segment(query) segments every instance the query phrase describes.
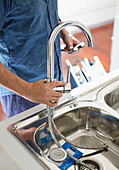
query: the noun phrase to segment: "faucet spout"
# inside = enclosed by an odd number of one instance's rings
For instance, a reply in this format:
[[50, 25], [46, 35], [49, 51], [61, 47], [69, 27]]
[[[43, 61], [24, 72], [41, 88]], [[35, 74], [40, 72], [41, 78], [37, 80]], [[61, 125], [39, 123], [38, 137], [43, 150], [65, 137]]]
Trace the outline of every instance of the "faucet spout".
[[92, 47], [94, 46], [94, 42], [93, 37], [89, 29], [81, 23], [76, 21], [67, 21], [69, 22], [65, 22], [61, 23], [56, 27], [55, 28], [51, 34], [48, 44], [48, 50], [47, 65], [47, 82], [50, 82], [54, 80], [54, 45], [55, 39], [57, 35], [64, 27], [71, 26], [75, 26], [79, 28], [85, 35], [88, 43], [88, 47]]

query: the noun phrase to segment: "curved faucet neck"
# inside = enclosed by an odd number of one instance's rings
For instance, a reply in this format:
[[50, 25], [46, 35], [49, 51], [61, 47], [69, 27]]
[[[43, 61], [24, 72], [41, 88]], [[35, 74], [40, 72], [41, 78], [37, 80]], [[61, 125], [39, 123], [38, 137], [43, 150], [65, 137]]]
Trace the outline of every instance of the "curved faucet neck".
[[47, 65], [47, 78], [49, 82], [54, 80], [54, 44], [57, 34], [64, 28], [68, 26], [75, 26], [79, 28], [85, 35], [88, 43], [88, 47], [92, 47], [94, 46], [94, 42], [93, 37], [89, 29], [85, 26], [79, 22], [75, 21], [67, 21], [69, 22], [65, 22], [61, 23], [56, 27], [55, 28], [51, 34], [48, 44], [48, 50]]

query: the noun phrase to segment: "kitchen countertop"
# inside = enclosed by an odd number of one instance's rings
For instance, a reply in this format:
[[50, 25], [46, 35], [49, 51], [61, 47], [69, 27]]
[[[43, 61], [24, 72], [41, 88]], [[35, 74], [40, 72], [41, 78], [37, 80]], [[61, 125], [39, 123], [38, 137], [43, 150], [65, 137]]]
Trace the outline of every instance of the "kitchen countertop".
[[[36, 158], [32, 155], [28, 149], [24, 147], [16, 137], [12, 134], [10, 132], [7, 128], [8, 128], [8, 126], [22, 119], [26, 118], [34, 113], [39, 112], [39, 110], [42, 110], [46, 108], [46, 105], [41, 104], [20, 114], [1, 122], [0, 123], [0, 169], [2, 170], [6, 170], [10, 169], [15, 170], [27, 170], [25, 169], [31, 170], [35, 169], [36, 170], [43, 170], [46, 168], [41, 164], [43, 163], [38, 162]], [[79, 95], [83, 96], [84, 95], [93, 89], [95, 89], [105, 82], [109, 81], [113, 78], [119, 76], [119, 70], [115, 70], [115, 71], [109, 73], [99, 81], [99, 80], [94, 83], [95, 82], [90, 82], [86, 84], [82, 87], [78, 87], [72, 90], [71, 92], [71, 96]], [[64, 99], [61, 100], [60, 103], [68, 97], [64, 96]]]

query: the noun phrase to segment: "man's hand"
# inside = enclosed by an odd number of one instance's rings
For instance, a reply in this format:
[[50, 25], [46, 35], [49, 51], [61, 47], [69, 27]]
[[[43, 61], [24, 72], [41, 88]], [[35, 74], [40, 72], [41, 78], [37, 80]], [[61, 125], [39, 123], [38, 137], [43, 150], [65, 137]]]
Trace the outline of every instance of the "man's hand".
[[66, 48], [65, 46], [64, 51], [67, 51], [68, 52], [72, 50], [75, 46], [79, 44], [79, 42], [73, 35], [69, 34], [67, 30], [65, 28], [63, 29], [62, 29], [60, 34], [63, 41], [66, 45]]
[[[40, 80], [35, 82], [29, 83], [28, 82], [25, 88], [28, 89], [22, 93], [26, 92], [25, 93], [24, 95], [23, 93], [23, 97], [36, 103], [42, 103], [52, 107], [56, 106], [58, 104], [58, 100], [59, 100], [61, 96], [62, 98], [62, 93], [58, 92], [53, 90], [53, 88], [61, 86], [65, 86], [67, 84], [64, 82], [59, 81], [55, 81], [48, 83], [46, 83], [45, 80]], [[54, 102], [51, 102], [52, 101]]]

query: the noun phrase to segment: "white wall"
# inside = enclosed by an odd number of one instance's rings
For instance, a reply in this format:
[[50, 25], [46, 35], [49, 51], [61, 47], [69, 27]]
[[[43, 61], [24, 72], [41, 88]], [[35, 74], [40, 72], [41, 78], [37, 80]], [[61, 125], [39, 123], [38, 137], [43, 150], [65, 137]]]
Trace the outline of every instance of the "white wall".
[[114, 21], [114, 25], [113, 34], [112, 41], [111, 56], [111, 60], [110, 71], [112, 71], [116, 69], [119, 69], [119, 30], [118, 32], [119, 28], [119, 0], [117, 0], [116, 13], [115, 20]]
[[101, 25], [105, 23], [108, 23], [114, 19], [114, 17], [116, 10], [116, 1], [118, 0], [58, 0], [59, 10], [59, 15], [62, 20], [62, 21], [69, 20], [77, 20], [81, 22], [85, 25], [89, 27], [92, 27]]

